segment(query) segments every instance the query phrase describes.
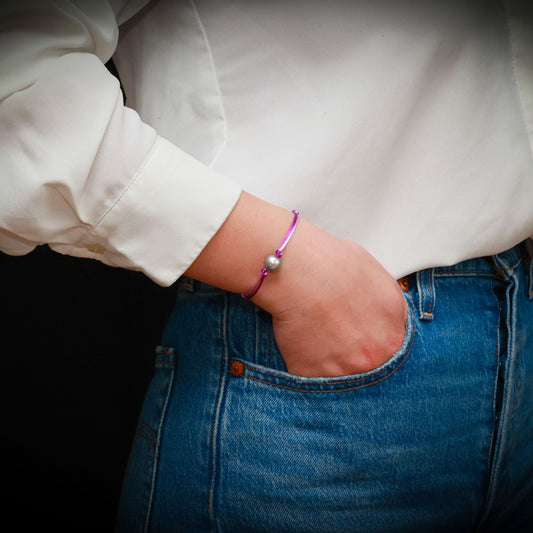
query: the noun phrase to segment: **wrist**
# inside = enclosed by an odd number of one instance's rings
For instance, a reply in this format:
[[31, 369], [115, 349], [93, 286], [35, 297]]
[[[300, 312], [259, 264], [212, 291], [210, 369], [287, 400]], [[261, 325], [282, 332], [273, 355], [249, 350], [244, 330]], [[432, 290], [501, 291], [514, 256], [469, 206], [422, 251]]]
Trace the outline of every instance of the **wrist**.
[[292, 212], [294, 216], [291, 226], [285, 235], [278, 249], [272, 254], [270, 254], [265, 258], [263, 267], [259, 278], [255, 284], [246, 292], [240, 295], [245, 299], [252, 299], [261, 288], [264, 281], [270, 273], [276, 273], [281, 267], [282, 262], [281, 260], [284, 250], [289, 243], [296, 229], [300, 216], [299, 211], [293, 210]]
[[259, 292], [252, 298], [253, 302], [273, 315], [278, 315], [295, 307], [303, 305], [310, 301], [309, 295], [320, 293], [326, 287], [332, 255], [329, 250], [335, 247], [336, 238], [324, 232], [306, 220], [302, 218], [283, 256], [282, 266], [277, 273], [268, 276]]
[[265, 257], [277, 249], [293, 220], [294, 216], [290, 211], [276, 206], [243, 192], [234, 209], [221, 227], [185, 273], [188, 276], [231, 292], [246, 293], [257, 281], [261, 271]]

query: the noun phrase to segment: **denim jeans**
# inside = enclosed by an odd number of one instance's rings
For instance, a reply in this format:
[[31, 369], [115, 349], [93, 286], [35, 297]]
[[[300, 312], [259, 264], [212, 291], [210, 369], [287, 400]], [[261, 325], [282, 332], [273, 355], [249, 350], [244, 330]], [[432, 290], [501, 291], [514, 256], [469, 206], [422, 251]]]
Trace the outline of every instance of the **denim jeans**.
[[523, 244], [497, 256], [470, 260], [451, 267], [434, 268], [415, 273], [401, 281], [409, 312], [404, 344], [384, 365], [367, 373], [336, 378], [304, 378], [288, 374], [274, 339], [269, 315], [241, 297], [183, 278], [176, 303], [157, 353], [155, 374], [146, 397], [130, 459], [120, 505], [117, 531], [259, 533], [394, 532], [533, 531], [533, 287], [531, 262]]

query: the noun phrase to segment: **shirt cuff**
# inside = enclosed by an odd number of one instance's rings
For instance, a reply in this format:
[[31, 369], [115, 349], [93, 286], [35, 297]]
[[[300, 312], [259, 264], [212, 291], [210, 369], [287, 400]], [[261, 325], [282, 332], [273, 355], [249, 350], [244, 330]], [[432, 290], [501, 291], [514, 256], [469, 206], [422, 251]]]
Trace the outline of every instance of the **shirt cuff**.
[[241, 195], [241, 187], [228, 178], [213, 171], [159, 136], [143, 165], [119, 197], [88, 233], [74, 245], [60, 244], [49, 244], [55, 251], [66, 254], [97, 259], [108, 265], [142, 271], [160, 285], [169, 286], [187, 269], [218, 230], [232, 210]]

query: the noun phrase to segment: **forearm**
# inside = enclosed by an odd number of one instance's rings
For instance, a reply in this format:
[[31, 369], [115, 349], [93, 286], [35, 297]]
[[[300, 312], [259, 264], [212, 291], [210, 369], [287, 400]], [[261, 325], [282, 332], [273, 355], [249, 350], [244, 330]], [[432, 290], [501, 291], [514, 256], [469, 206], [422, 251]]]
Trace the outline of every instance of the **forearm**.
[[[258, 279], [265, 257], [275, 251], [279, 246], [293, 219], [293, 214], [289, 211], [262, 200], [244, 191], [235, 207], [224, 223], [186, 272], [188, 276], [232, 292], [243, 293], [250, 289]], [[270, 275], [253, 301], [264, 301], [261, 296], [272, 289], [283, 275], [290, 273], [291, 257], [291, 250], [298, 239], [297, 235], [307, 223], [302, 220], [287, 247], [287, 253], [283, 255], [282, 269]]]

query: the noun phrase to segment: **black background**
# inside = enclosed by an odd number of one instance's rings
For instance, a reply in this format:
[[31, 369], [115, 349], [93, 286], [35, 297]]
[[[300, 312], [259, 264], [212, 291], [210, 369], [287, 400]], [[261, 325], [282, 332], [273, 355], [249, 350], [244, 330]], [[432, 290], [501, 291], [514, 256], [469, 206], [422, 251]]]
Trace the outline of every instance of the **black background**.
[[0, 479], [7, 496], [2, 497], [4, 505], [3, 524], [15, 523], [18, 532], [48, 526], [55, 532], [112, 531], [122, 479], [143, 396], [153, 372], [153, 354], [175, 299], [175, 287], [161, 288], [143, 274], [106, 266], [94, 260], [74, 258], [55, 253], [46, 246], [40, 246], [27, 256], [13, 257], [0, 253], [1, 291], [4, 312], [1, 362], [3, 419], [2, 423], [3, 475]]

